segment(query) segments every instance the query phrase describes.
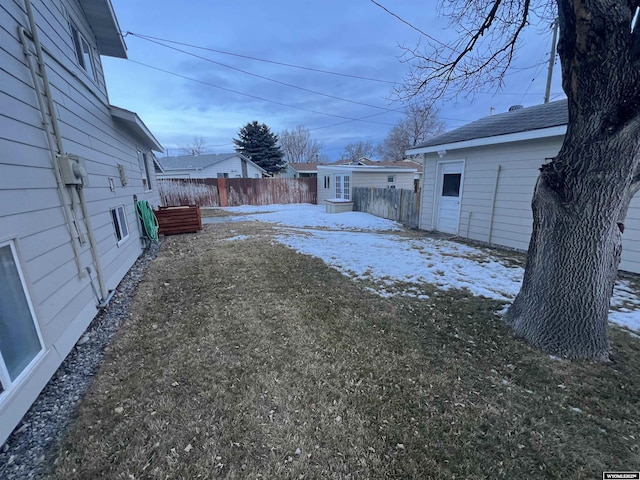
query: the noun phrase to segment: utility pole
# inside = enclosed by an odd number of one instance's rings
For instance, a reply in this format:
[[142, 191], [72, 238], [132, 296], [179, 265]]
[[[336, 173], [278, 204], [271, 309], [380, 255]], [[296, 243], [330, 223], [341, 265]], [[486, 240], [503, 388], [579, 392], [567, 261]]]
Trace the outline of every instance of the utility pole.
[[555, 61], [556, 49], [557, 38], [559, 26], [559, 20], [557, 16], [553, 23], [553, 38], [551, 48], [546, 86], [544, 99], [544, 103], [548, 103], [550, 99], [550, 93], [552, 77], [553, 73], [553, 69]]

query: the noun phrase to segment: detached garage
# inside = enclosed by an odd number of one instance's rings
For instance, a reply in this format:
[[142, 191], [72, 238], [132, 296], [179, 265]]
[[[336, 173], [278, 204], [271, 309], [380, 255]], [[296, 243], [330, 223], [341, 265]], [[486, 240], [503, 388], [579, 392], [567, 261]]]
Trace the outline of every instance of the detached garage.
[[[540, 166], [557, 155], [562, 144], [568, 120], [566, 99], [527, 108], [517, 108], [501, 114], [486, 117], [436, 137], [408, 151], [408, 155], [422, 154], [424, 162], [424, 181], [419, 229], [438, 231], [471, 239], [523, 250], [527, 250], [532, 228], [531, 201]], [[620, 269], [640, 274], [640, 199], [637, 195], [632, 201], [626, 218]]]

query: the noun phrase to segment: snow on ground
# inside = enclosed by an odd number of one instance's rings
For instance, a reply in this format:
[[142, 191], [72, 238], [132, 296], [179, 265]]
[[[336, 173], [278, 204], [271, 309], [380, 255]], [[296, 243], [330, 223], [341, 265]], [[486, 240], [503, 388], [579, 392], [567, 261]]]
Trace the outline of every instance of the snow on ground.
[[306, 228], [325, 228], [347, 230], [402, 230], [402, 226], [396, 222], [377, 217], [361, 212], [347, 212], [339, 214], [326, 214], [324, 206], [306, 204], [285, 205], [226, 207], [225, 210], [238, 213], [251, 213], [255, 215], [244, 215], [240, 217], [232, 217], [232, 220], [250, 221], [255, 220], [280, 224], [284, 226]]
[[[420, 284], [432, 284], [444, 290], [455, 288], [466, 288], [474, 295], [511, 302], [519, 290], [524, 271], [522, 267], [511, 266], [484, 250], [447, 240], [429, 238], [413, 239], [382, 231], [400, 231], [404, 229], [399, 223], [358, 212], [327, 214], [323, 206], [304, 204], [300, 205], [282, 205], [229, 207], [224, 210], [241, 213], [252, 213], [232, 220], [255, 220], [280, 224], [282, 233], [276, 237], [277, 241], [304, 254], [315, 256], [342, 273], [353, 278], [370, 280], [378, 286], [374, 291], [382, 296], [407, 295], [425, 298]], [[618, 310], [610, 312], [609, 321], [634, 330], [640, 330], [640, 298], [627, 281], [622, 280], [617, 283], [611, 305]], [[403, 285], [399, 290], [396, 286], [397, 282]]]

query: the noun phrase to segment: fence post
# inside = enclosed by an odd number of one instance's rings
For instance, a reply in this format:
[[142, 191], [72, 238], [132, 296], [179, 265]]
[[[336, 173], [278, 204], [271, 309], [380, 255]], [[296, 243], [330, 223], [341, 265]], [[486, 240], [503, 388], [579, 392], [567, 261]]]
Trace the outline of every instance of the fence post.
[[224, 178], [217, 178], [220, 201], [220, 206], [223, 207], [227, 207], [228, 205], [228, 194], [226, 182]]

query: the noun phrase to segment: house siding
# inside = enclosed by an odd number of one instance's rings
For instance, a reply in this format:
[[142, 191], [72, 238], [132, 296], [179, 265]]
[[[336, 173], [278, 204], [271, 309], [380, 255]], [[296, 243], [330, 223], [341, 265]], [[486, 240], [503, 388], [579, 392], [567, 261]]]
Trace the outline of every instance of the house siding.
[[[202, 169], [174, 169], [166, 170], [163, 174], [158, 174], [158, 178], [218, 178], [218, 174], [227, 174], [229, 178], [242, 178], [242, 158], [235, 156]], [[246, 162], [247, 166], [247, 178], [262, 178], [262, 171], [251, 162]]]
[[[97, 313], [96, 304], [88, 276], [79, 277], [61, 205], [33, 82], [17, 34], [19, 25], [29, 30], [22, 0], [10, 0], [0, 5], [0, 62], [3, 78], [0, 91], [0, 241], [11, 240], [16, 247], [44, 344], [42, 356], [31, 367], [24, 379], [0, 395], [0, 444], [4, 441]], [[78, 3], [71, 0], [51, 2], [32, 0], [40, 40], [45, 50], [45, 61], [65, 152], [85, 157], [89, 180], [84, 192], [107, 288], [113, 290], [144, 249], [132, 196], [158, 206], [160, 200], [154, 179], [150, 191], [144, 191], [137, 150], [146, 152], [150, 162], [153, 154], [145, 145], [111, 117], [99, 57], [95, 54], [99, 81], [94, 81], [77, 65], [67, 19], [67, 12], [92, 46], [96, 48], [95, 39]], [[118, 246], [109, 209], [120, 205], [125, 207], [130, 237]], [[91, 266], [93, 280], [97, 283], [88, 242], [79, 247], [82, 268]], [[117, 164], [124, 165], [128, 182], [126, 186], [121, 185]], [[77, 216], [82, 232], [87, 231], [77, 206]], [[115, 186], [113, 191], [108, 187], [111, 178]], [[66, 199], [72, 190], [66, 189]]]
[[[327, 200], [335, 198], [335, 175], [350, 175], [350, 184], [351, 188], [357, 187], [378, 188], [386, 188], [390, 185], [387, 180], [389, 175], [395, 175], [395, 182], [392, 184], [398, 189], [408, 189], [413, 190], [414, 186], [414, 171], [400, 172], [392, 170], [373, 171], [371, 170], [360, 170], [356, 167], [352, 168], [332, 168], [329, 166], [319, 166], [317, 175], [318, 195], [318, 204], [321, 205]], [[325, 176], [330, 176], [330, 188], [324, 188], [324, 180]]]
[[[460, 218], [458, 234], [462, 237], [521, 250], [527, 250], [532, 230], [533, 218], [531, 208], [531, 201], [540, 166], [545, 163], [545, 159], [554, 157], [560, 149], [563, 138], [559, 136], [534, 140], [456, 150], [450, 152], [441, 160], [437, 154], [425, 154], [425, 179], [422, 197], [420, 228], [433, 231], [435, 191], [437, 166], [439, 161], [465, 160], [464, 182], [462, 188]], [[626, 221], [626, 227], [623, 236], [623, 251], [620, 269], [640, 274], [640, 197], [636, 196], [632, 201]], [[492, 200], [496, 182], [498, 165], [500, 169], [492, 224], [491, 219]]]

